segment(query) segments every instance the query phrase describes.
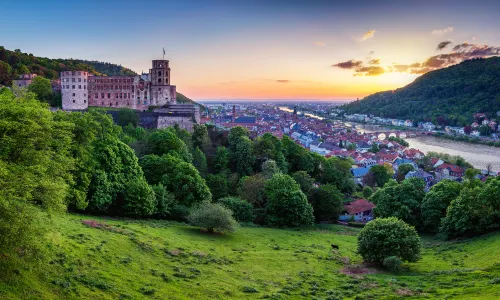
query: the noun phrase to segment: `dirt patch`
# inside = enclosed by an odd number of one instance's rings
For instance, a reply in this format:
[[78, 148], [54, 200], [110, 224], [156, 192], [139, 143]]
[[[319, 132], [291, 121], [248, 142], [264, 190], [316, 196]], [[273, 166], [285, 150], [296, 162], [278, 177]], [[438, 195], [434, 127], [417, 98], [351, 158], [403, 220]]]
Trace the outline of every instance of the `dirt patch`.
[[395, 292], [399, 295], [402, 296], [413, 296], [414, 294], [412, 290], [411, 292], [411, 290], [407, 288], [402, 288], [404, 289], [399, 289]]
[[373, 274], [378, 273], [378, 270], [374, 268], [363, 265], [346, 265], [341, 271], [341, 273], [349, 275], [369, 274]]

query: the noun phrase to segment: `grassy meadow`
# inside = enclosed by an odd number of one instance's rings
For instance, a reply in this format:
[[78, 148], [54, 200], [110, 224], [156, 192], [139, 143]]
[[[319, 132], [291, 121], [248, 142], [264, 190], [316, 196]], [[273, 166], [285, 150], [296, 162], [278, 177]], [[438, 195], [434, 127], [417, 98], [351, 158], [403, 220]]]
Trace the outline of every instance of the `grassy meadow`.
[[[51, 257], [36, 271], [29, 269], [16, 270], [11, 274], [0, 274], [0, 299], [345, 299], [394, 299], [404, 297], [412, 298], [469, 299], [500, 299], [500, 232], [460, 241], [442, 242], [430, 237], [424, 237], [423, 259], [417, 263], [405, 264], [402, 272], [394, 274], [363, 264], [360, 256], [356, 254], [356, 235], [359, 229], [333, 225], [324, 225], [298, 230], [290, 230], [253, 227], [243, 227], [233, 234], [208, 234], [188, 225], [163, 221], [144, 221], [102, 218], [70, 214], [53, 220], [54, 232], [50, 249]], [[339, 251], [332, 251], [331, 243], [339, 246]]]

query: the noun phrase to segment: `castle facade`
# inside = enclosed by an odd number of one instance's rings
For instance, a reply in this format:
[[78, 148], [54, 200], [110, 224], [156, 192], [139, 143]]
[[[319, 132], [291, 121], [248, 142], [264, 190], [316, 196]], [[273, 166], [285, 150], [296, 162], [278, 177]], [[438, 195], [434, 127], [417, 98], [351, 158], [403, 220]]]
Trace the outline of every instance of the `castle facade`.
[[142, 111], [146, 110], [151, 106], [159, 107], [176, 104], [176, 86], [170, 84], [170, 69], [168, 60], [152, 60], [152, 67], [148, 73], [134, 76], [95, 76], [85, 71], [65, 71], [61, 72], [62, 109], [67, 110], [83, 110], [88, 108], [88, 106], [94, 106], [120, 108], [129, 108]]

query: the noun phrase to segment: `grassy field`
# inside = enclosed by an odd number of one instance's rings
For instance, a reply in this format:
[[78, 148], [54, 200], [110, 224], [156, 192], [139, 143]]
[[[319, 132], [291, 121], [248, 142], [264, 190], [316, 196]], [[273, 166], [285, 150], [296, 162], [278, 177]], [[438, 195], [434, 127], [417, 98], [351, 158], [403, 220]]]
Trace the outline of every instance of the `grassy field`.
[[[405, 272], [394, 275], [363, 264], [356, 252], [356, 235], [359, 229], [328, 225], [300, 230], [288, 230], [244, 227], [230, 235], [206, 234], [191, 226], [161, 221], [114, 220], [81, 215], [68, 215], [53, 221], [56, 233], [52, 236], [51, 254], [55, 257], [42, 266], [43, 272], [24, 269], [0, 278], [0, 299], [253, 299], [371, 299], [411, 297], [416, 298], [469, 299], [500, 299], [500, 232], [468, 240], [442, 243], [431, 238], [424, 238], [424, 257], [419, 263], [405, 265]], [[340, 246], [338, 253], [331, 251], [330, 243]]]

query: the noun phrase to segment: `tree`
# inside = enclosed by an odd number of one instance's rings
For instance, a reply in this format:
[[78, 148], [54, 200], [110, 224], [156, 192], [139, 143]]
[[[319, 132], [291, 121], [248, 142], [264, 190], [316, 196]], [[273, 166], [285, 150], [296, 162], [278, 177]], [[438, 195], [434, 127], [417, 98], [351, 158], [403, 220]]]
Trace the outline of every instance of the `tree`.
[[354, 191], [355, 187], [354, 181], [352, 179], [353, 177], [350, 171], [351, 167], [351, 163], [347, 160], [336, 157], [332, 157], [327, 159], [323, 168], [323, 174], [321, 178], [322, 183], [327, 183], [335, 185], [339, 190], [345, 193], [351, 193]]
[[313, 188], [314, 178], [311, 177], [307, 172], [303, 171], [298, 171], [294, 173], [293, 172], [292, 176], [294, 180], [298, 183], [302, 191], [307, 195]]
[[274, 160], [267, 160], [262, 164], [262, 168], [261, 166], [263, 176], [268, 179], [272, 177], [274, 174], [281, 173], [281, 171], [280, 169]]
[[211, 141], [208, 135], [208, 131], [206, 126], [204, 125], [195, 124], [193, 130], [192, 139], [193, 145], [195, 148], [197, 147], [201, 149], [204, 153], [206, 153], [210, 150], [211, 146]]
[[343, 207], [342, 203], [343, 197], [342, 193], [333, 185], [327, 184], [313, 190], [311, 198], [311, 203], [314, 210], [315, 221], [334, 221], [338, 220], [338, 217], [342, 211]]
[[31, 83], [28, 87], [28, 92], [31, 92], [35, 94], [38, 100], [51, 104], [52, 104], [53, 96], [52, 86], [50, 80], [42, 77], [38, 76], [33, 79]]
[[265, 133], [265, 134], [255, 140], [254, 145], [254, 153], [259, 163], [269, 160], [274, 160], [279, 168], [283, 172], [287, 172], [288, 168], [288, 165], [285, 158], [283, 154], [283, 146], [280, 140], [276, 137], [269, 133]]
[[372, 202], [377, 206], [372, 210], [377, 218], [396, 217], [414, 226], [418, 225], [421, 221], [420, 212], [421, 214], [421, 204], [425, 195], [425, 184], [423, 180], [418, 178], [410, 178], [399, 184], [395, 180], [390, 180], [384, 187], [377, 190], [369, 199]]
[[266, 203], [265, 192], [265, 188], [266, 178], [259, 174], [251, 176], [246, 176], [241, 178], [238, 190], [238, 195], [243, 199], [250, 203], [257, 208], [264, 208]]
[[382, 264], [386, 258], [393, 256], [397, 257], [403, 261], [411, 262], [415, 262], [421, 259], [421, 250], [422, 244], [420, 238], [415, 229], [415, 228], [396, 218], [393, 217], [389, 218], [380, 218], [368, 222], [358, 235], [358, 253], [362, 256], [364, 260]]
[[231, 129], [228, 136], [228, 143], [232, 151], [235, 151], [236, 146], [240, 140], [241, 139], [245, 137], [249, 138], [249, 133], [248, 129], [245, 128], [240, 126], [238, 126], [231, 128]]
[[479, 132], [481, 136], [488, 136], [490, 135], [492, 130], [490, 129], [492, 128], [487, 125], [481, 125], [479, 128]]
[[437, 232], [439, 228], [441, 220], [446, 215], [446, 211], [452, 200], [458, 197], [462, 188], [461, 184], [455, 181], [449, 180], [443, 180], [433, 186], [425, 196], [421, 205], [421, 209], [423, 228], [430, 232]]
[[314, 170], [314, 161], [309, 151], [302, 147], [298, 145], [292, 140], [288, 136], [284, 136], [281, 141], [283, 148], [283, 153], [288, 164], [288, 168], [291, 173], [298, 171], [305, 171], [311, 174]]
[[233, 213], [234, 218], [239, 222], [252, 222], [254, 218], [253, 211], [253, 206], [245, 200], [235, 197], [224, 197], [226, 198], [221, 198], [218, 202], [230, 209]]
[[210, 234], [216, 231], [223, 232], [234, 232], [238, 227], [238, 223], [234, 220], [233, 216], [233, 212], [229, 209], [220, 204], [216, 203], [203, 202], [192, 210], [188, 217], [188, 220], [191, 225], [200, 227], [206, 229]]
[[207, 175], [205, 179], [206, 183], [210, 190], [212, 194], [212, 199], [215, 200], [225, 197], [228, 195], [228, 182], [225, 173], [220, 173], [215, 175], [211, 174]]
[[166, 218], [171, 212], [171, 210], [174, 204], [175, 199], [173, 195], [171, 193], [167, 192], [164, 186], [160, 184], [156, 185], [154, 185], [151, 187], [155, 195], [157, 205], [156, 208], [155, 212], [155, 216], [159, 218]]
[[391, 178], [391, 176], [386, 167], [385, 167], [381, 165], [376, 165], [371, 167], [369, 172], [373, 174], [376, 184], [379, 187], [383, 187]]
[[117, 124], [122, 127], [126, 126], [130, 124], [135, 127], [138, 125], [139, 119], [137, 114], [134, 110], [125, 108], [123, 108], [118, 111], [117, 116]]
[[164, 154], [169, 154], [180, 157], [182, 159], [187, 162], [192, 162], [192, 156], [189, 152], [189, 150], [185, 143], [177, 136], [175, 130], [172, 128], [165, 129], [159, 129], [153, 132], [148, 138], [146, 144], [146, 154], [155, 154], [160, 156]]
[[363, 197], [365, 197], [367, 199], [373, 194], [373, 190], [368, 186], [365, 186], [362, 191]]
[[193, 204], [204, 202], [202, 201], [211, 201], [212, 197], [211, 193], [205, 182], [201, 177], [199, 173], [193, 165], [184, 161], [177, 157], [167, 154], [164, 160], [166, 165], [165, 168], [166, 172], [162, 175], [161, 183], [165, 186], [166, 190], [173, 194], [177, 203], [190, 208]]
[[127, 183], [125, 188], [124, 197], [124, 203], [122, 208], [125, 215], [129, 216], [138, 217], [143, 217], [152, 215], [156, 211], [158, 202], [157, 201], [154, 190], [151, 188], [143, 178], [137, 179]]
[[67, 204], [66, 200], [70, 190], [71, 171], [75, 162], [70, 154], [72, 139], [72, 123], [56, 119], [48, 109], [48, 105], [35, 99], [33, 94], [29, 94], [22, 97], [15, 97], [13, 93], [0, 90], [0, 158], [0, 268], [2, 272], [6, 272], [20, 263], [32, 258], [39, 258], [45, 247], [44, 242], [49, 231], [47, 214], [55, 215], [66, 210]]
[[8, 86], [10, 85], [11, 81], [11, 77], [12, 69], [8, 63], [1, 61], [0, 62], [0, 84], [2, 84]]
[[464, 187], [457, 198], [452, 201], [447, 209], [446, 216], [442, 221], [440, 229], [440, 233], [444, 234], [448, 238], [471, 234], [480, 234], [500, 228], [500, 202], [497, 200], [500, 199], [500, 178], [496, 177], [494, 178], [489, 178], [484, 186]]
[[229, 152], [225, 147], [221, 146], [217, 148], [216, 153], [214, 159], [214, 169], [216, 173], [220, 173], [225, 172], [228, 170], [229, 160]]
[[267, 220], [270, 225], [279, 226], [288, 226], [295, 227], [312, 225], [314, 221], [313, 208], [308, 202], [304, 193], [300, 190], [300, 186], [288, 175], [282, 174], [275, 174], [271, 179], [266, 182], [265, 187], [265, 193], [268, 200], [266, 207]]
[[232, 155], [233, 161], [236, 167], [236, 172], [242, 176], [249, 175], [253, 173], [253, 166], [255, 161], [255, 157], [253, 154], [253, 142], [247, 137], [243, 135], [237, 142], [232, 149]]
[[404, 176], [408, 174], [409, 172], [414, 171], [414, 168], [412, 164], [405, 164], [407, 163], [399, 165], [398, 169], [398, 173]]
[[207, 162], [205, 155], [200, 149], [201, 148], [196, 147], [196, 148], [193, 152], [193, 164], [195, 168], [199, 171], [202, 176], [206, 175], [208, 171]]

